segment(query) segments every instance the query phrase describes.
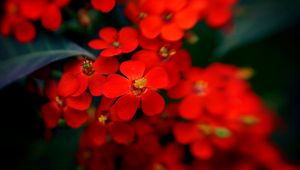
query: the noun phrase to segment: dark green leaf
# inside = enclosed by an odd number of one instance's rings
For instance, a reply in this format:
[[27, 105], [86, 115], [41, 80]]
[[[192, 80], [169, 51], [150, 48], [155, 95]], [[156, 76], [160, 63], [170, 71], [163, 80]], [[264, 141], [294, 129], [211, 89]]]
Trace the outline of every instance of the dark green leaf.
[[0, 88], [5, 86], [20, 78], [24, 77], [36, 70], [52, 62], [70, 57], [83, 55], [94, 59], [94, 56], [84, 49], [77, 45], [61, 37], [54, 35], [49, 35], [40, 33], [34, 42], [25, 44], [19, 43], [12, 38], [8, 38], [0, 37], [0, 52], [1, 50], [0, 59]]
[[221, 56], [225, 55], [228, 51], [232, 49], [255, 41], [270, 35], [279, 31], [285, 28], [293, 23], [299, 19], [300, 15], [300, 10], [298, 9], [300, 5], [300, 0], [252, 0], [243, 0], [237, 8], [238, 13], [239, 13], [234, 22], [234, 31], [229, 34], [224, 36], [219, 47], [216, 49], [215, 54], [217, 56]]

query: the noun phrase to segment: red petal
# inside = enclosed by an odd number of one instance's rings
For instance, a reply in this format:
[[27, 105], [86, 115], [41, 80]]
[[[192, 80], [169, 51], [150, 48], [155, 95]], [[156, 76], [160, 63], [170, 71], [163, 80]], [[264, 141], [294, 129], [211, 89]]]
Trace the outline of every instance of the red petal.
[[100, 54], [101, 55], [104, 57], [111, 57], [116, 56], [122, 53], [122, 50], [119, 48], [106, 48], [108, 49], [104, 49]]
[[106, 143], [107, 132], [105, 127], [104, 126], [96, 125], [95, 126], [91, 126], [89, 130], [89, 135], [91, 139], [93, 144], [97, 146], [98, 146], [102, 145]]
[[82, 61], [78, 59], [73, 59], [75, 60], [71, 60], [67, 62], [64, 66], [64, 73], [71, 72], [69, 73], [76, 74], [81, 74], [82, 72], [82, 63], [83, 63]]
[[183, 29], [190, 29], [197, 23], [198, 17], [197, 13], [194, 12], [194, 14], [191, 10], [187, 9], [184, 9], [186, 10], [183, 10], [179, 12], [174, 16], [174, 20], [179, 27]]
[[58, 95], [64, 97], [69, 96], [75, 93], [79, 88], [79, 83], [78, 76], [74, 75], [70, 73], [66, 73], [64, 74], [63, 74], [58, 84], [58, 88], [57, 86], [58, 91]]
[[57, 105], [55, 102], [51, 102], [49, 103], [48, 103], [42, 106], [41, 113], [42, 111], [42, 117], [45, 123], [48, 128], [52, 128], [56, 127], [58, 122], [61, 115], [61, 110]]
[[199, 117], [201, 115], [202, 111], [201, 109], [202, 109], [200, 98], [199, 96], [194, 95], [190, 95], [183, 99], [179, 106], [179, 112], [182, 117], [186, 119], [195, 119]]
[[118, 115], [118, 116], [121, 120], [126, 121], [131, 120], [135, 114], [137, 109], [139, 105], [140, 100], [136, 96], [128, 94], [128, 95], [123, 96], [118, 99], [114, 105], [113, 104], [112, 111], [113, 113]]
[[14, 27], [14, 31], [16, 38], [18, 41], [23, 43], [30, 42], [35, 38], [36, 34], [36, 30], [32, 23], [29, 22], [24, 20], [19, 20], [21, 21], [17, 22], [16, 26]]
[[168, 89], [167, 93], [168, 97], [169, 97], [173, 99], [178, 99], [184, 97], [189, 94], [191, 93], [192, 85], [190, 82], [186, 81], [182, 81], [184, 80], [181, 81], [176, 85], [170, 89]]
[[142, 78], [143, 75], [145, 70], [145, 64], [143, 63], [142, 62], [129, 60], [130, 61], [127, 61], [123, 62], [120, 66], [120, 72], [126, 76], [129, 80], [135, 80], [141, 78]]
[[161, 30], [161, 36], [164, 40], [171, 41], [175, 41], [180, 40], [183, 36], [184, 35], [183, 30], [179, 28], [176, 24], [172, 23], [174, 24], [168, 24], [164, 25], [162, 29]]
[[119, 63], [117, 59], [115, 58], [107, 58], [99, 56], [96, 60], [93, 65], [96, 71], [96, 73], [103, 74], [109, 74], [117, 72], [119, 68]]
[[95, 9], [105, 13], [111, 11], [114, 7], [116, 3], [116, 0], [92, 0], [92, 5]]
[[156, 65], [160, 62], [160, 58], [157, 56], [156, 52], [148, 50], [143, 50], [139, 51], [133, 54], [132, 58], [130, 59], [140, 61], [144, 63], [146, 67], [146, 69], [150, 68]]
[[113, 139], [115, 141], [120, 144], [127, 144], [133, 141], [134, 139], [134, 129], [130, 126], [126, 124], [120, 123], [112, 123], [109, 127], [110, 132]]
[[94, 49], [99, 50], [106, 48], [107, 48], [111, 45], [105, 41], [101, 40], [91, 40], [88, 44], [88, 46]]
[[130, 27], [124, 27], [120, 30], [119, 35], [119, 41], [122, 42], [129, 40], [137, 40], [137, 38], [138, 34], [136, 30]]
[[169, 82], [168, 80], [168, 76], [165, 70], [161, 67], [156, 67], [152, 69], [145, 75], [146, 81], [147, 79], [147, 84], [146, 86], [150, 88], [162, 88], [167, 87]]
[[95, 74], [90, 78], [89, 83], [89, 89], [92, 95], [95, 96], [99, 96], [103, 94], [104, 82], [105, 84], [106, 77], [102, 76], [104, 75], [99, 74]]
[[118, 36], [117, 34], [117, 30], [115, 28], [111, 27], [106, 27], [102, 29], [99, 32], [99, 36], [100, 38], [108, 43], [111, 43], [117, 40]]
[[161, 113], [164, 110], [165, 104], [164, 98], [158, 93], [155, 91], [149, 89], [147, 92], [142, 95], [141, 104], [142, 109], [145, 115], [151, 116], [157, 114]]
[[79, 96], [75, 97], [68, 97], [66, 100], [66, 105], [74, 109], [79, 110], [87, 110], [89, 107], [92, 101], [92, 97], [86, 92], [85, 92]]
[[182, 9], [184, 7], [188, 1], [186, 0], [165, 0], [166, 6], [166, 10], [169, 11], [173, 11], [175, 12]]
[[74, 110], [74, 109], [67, 107], [64, 109], [64, 113], [63, 115], [67, 125], [71, 127], [72, 128], [77, 128], [79, 127], [87, 121], [88, 117], [88, 116], [87, 112], [83, 111]]
[[42, 13], [46, 6], [47, 5], [45, 1], [20, 1], [20, 5], [19, 8], [21, 16], [22, 16], [28, 19], [32, 20], [36, 20], [40, 18]]
[[149, 16], [140, 21], [139, 26], [143, 35], [146, 37], [150, 39], [152, 39], [156, 37], [160, 34], [162, 27], [162, 22], [160, 17], [158, 16]]
[[54, 0], [54, 2], [57, 6], [62, 7], [67, 5], [70, 1], [71, 0]]
[[106, 97], [110, 98], [114, 98], [127, 94], [130, 90], [131, 86], [131, 82], [129, 80], [122, 76], [115, 74], [111, 74], [107, 79], [107, 81], [104, 86], [103, 92]]
[[80, 95], [87, 89], [89, 81], [89, 76], [84, 75], [82, 74], [78, 74], [77, 77], [78, 83], [79, 81], [79, 86], [75, 93], [72, 94], [72, 96], [78, 96]]
[[232, 12], [230, 8], [226, 8], [222, 7], [220, 8], [214, 8], [208, 12], [206, 20], [209, 26], [214, 27], [220, 27], [225, 25], [230, 20], [232, 16]]
[[59, 9], [56, 5], [52, 4], [51, 3], [43, 13], [41, 20], [42, 21], [42, 25], [46, 28], [52, 31], [56, 31], [60, 26], [62, 22], [62, 17]]
[[186, 122], [179, 122], [174, 126], [173, 131], [173, 133], [176, 139], [176, 141], [182, 144], [189, 144], [193, 142], [199, 138], [199, 132], [198, 128], [194, 124]]
[[138, 40], [136, 39], [134, 40], [132, 40], [122, 41], [120, 47], [119, 47], [122, 51], [124, 53], [129, 53], [135, 50], [138, 46]]
[[213, 150], [211, 146], [206, 142], [201, 140], [200, 140], [196, 142], [191, 145], [190, 148], [191, 151], [194, 156], [200, 159], [206, 160], [210, 159], [213, 155]]

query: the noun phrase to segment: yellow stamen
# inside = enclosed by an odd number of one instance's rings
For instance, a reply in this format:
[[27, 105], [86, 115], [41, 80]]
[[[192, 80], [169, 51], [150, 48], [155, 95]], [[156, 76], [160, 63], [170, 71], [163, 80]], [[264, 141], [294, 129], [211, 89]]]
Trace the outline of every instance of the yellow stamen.
[[245, 124], [251, 126], [249, 125], [254, 125], [254, 124], [258, 123], [258, 119], [256, 117], [252, 116], [245, 116], [241, 118], [241, 121]]
[[108, 116], [100, 115], [98, 119], [99, 122], [103, 124], [105, 124], [108, 118], [106, 117]]
[[215, 135], [220, 138], [227, 138], [231, 136], [231, 131], [229, 129], [220, 127], [221, 128], [215, 128]]
[[197, 126], [200, 131], [205, 135], [210, 135], [212, 132], [212, 127], [207, 124], [200, 124]]
[[118, 48], [120, 45], [121, 44], [117, 41], [115, 41], [111, 44], [116, 48]]
[[194, 85], [193, 89], [194, 93], [195, 93], [200, 96], [204, 96], [207, 92], [207, 86], [208, 86], [207, 82], [200, 80], [201, 81], [197, 81]]
[[166, 170], [165, 166], [159, 163], [157, 163], [156, 165], [155, 163], [154, 169], [157, 170]]
[[176, 51], [174, 49], [170, 49], [165, 46], [161, 47], [159, 51], [159, 55], [163, 58], [166, 59], [171, 56], [176, 54]]
[[145, 87], [147, 82], [148, 81], [144, 78], [140, 78], [140, 79], [135, 80], [133, 84], [134, 88], [139, 89], [141, 89]]
[[252, 68], [246, 67], [245, 68], [241, 68], [237, 73], [237, 76], [238, 78], [246, 80], [251, 78], [254, 74], [254, 70]]
[[58, 96], [57, 95], [55, 99], [56, 103], [60, 106], [63, 106], [63, 102], [61, 98]]

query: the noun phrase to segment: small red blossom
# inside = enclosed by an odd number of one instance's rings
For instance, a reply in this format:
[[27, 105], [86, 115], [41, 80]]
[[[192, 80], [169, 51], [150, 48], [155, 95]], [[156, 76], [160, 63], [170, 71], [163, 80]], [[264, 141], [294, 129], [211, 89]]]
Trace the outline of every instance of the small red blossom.
[[45, 92], [50, 101], [50, 102], [42, 106], [42, 111], [41, 109], [43, 120], [44, 118], [45, 123], [48, 128], [52, 128], [56, 127], [60, 117], [63, 117], [66, 122], [67, 125], [73, 128], [77, 128], [81, 126], [88, 118], [88, 115], [86, 111], [89, 107], [92, 101], [92, 100], [91, 96], [87, 93], [85, 92], [78, 96], [74, 97], [69, 97], [67, 96], [65, 97], [60, 94], [58, 89], [60, 85], [59, 84], [57, 88], [55, 81], [50, 81], [47, 85], [45, 90], [47, 90]]
[[92, 0], [91, 2], [93, 7], [97, 10], [98, 10], [105, 13], [109, 12], [113, 9], [116, 4], [116, 0]]
[[[65, 88], [64, 96], [72, 95], [75, 96], [82, 94], [89, 86], [90, 93], [94, 96], [98, 96], [102, 95], [103, 85], [106, 79], [105, 74], [109, 74], [117, 72], [119, 65], [117, 59], [113, 58], [107, 58], [100, 56], [94, 61], [94, 60], [82, 57], [79, 59], [71, 61], [65, 64], [64, 72], [62, 77], [63, 77], [61, 81], [65, 82], [64, 88]], [[72, 83], [74, 85], [69, 85]]]
[[102, 56], [106, 57], [110, 57], [118, 55], [125, 53], [129, 53], [135, 50], [138, 46], [138, 42], [137, 37], [138, 35], [136, 30], [130, 27], [126, 27], [122, 28], [118, 33], [115, 28], [111, 27], [105, 27], [99, 31], [99, 35], [100, 39], [97, 39], [90, 41], [88, 45], [92, 48], [98, 50], [104, 50], [99, 54]]
[[126, 61], [121, 64], [120, 69], [121, 73], [125, 75], [126, 78], [120, 75], [114, 74], [110, 74], [104, 87], [104, 96], [112, 98], [120, 97], [116, 102], [112, 108], [119, 118], [123, 120], [130, 120], [134, 115], [137, 109], [140, 105], [144, 113], [149, 116], [161, 113], [164, 110], [165, 102], [162, 96], [156, 92], [156, 89], [165, 88], [168, 84], [167, 74], [164, 69], [160, 67], [155, 67], [150, 70], [145, 74], [145, 67], [144, 63], [137, 61]]

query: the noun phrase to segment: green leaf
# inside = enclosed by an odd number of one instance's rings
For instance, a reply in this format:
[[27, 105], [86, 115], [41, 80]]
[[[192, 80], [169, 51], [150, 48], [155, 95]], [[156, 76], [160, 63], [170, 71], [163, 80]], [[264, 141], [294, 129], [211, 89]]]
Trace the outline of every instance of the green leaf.
[[215, 52], [215, 56], [224, 56], [228, 51], [232, 49], [258, 40], [268, 36], [281, 30], [289, 26], [298, 20], [300, 16], [300, 11], [298, 8], [300, 5], [300, 1], [298, 0], [243, 0], [238, 6], [236, 10], [240, 12], [234, 21], [234, 31], [223, 37], [219, 46]]
[[70, 57], [79, 56], [84, 56], [94, 58], [92, 54], [87, 51], [74, 43], [64, 38], [60, 37], [56, 35], [49, 35], [44, 33], [40, 33], [37, 37], [34, 42], [30, 43], [23, 44], [18, 42], [12, 38], [8, 38], [0, 37], [0, 52], [1, 50], [0, 59], [0, 88], [1, 88], [21, 78], [50, 63]]

